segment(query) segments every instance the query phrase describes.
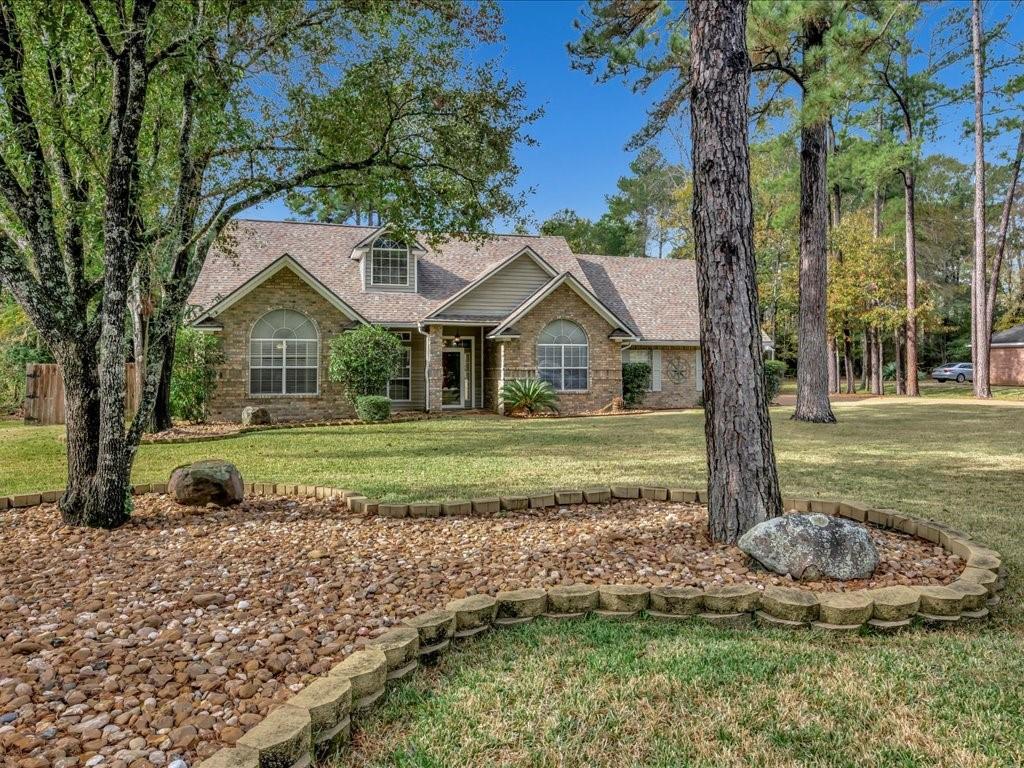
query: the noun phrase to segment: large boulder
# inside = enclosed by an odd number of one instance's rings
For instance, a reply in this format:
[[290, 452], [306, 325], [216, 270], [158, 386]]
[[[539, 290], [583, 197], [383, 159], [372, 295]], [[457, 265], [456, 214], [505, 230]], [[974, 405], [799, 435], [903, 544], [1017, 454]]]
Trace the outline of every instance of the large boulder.
[[221, 507], [236, 504], [242, 501], [244, 494], [244, 485], [242, 477], [236, 466], [227, 461], [218, 459], [207, 459], [180, 466], [173, 470], [168, 485], [168, 492], [180, 505], [201, 506], [212, 503]]
[[738, 545], [741, 550], [769, 570], [798, 579], [817, 580], [822, 578], [844, 580], [868, 578], [879, 564], [879, 555], [865, 526], [847, 519], [821, 514], [791, 514], [767, 520], [753, 527], [740, 538]]
[[250, 406], [243, 409], [241, 419], [244, 426], [270, 425], [274, 422], [267, 408], [254, 406]]

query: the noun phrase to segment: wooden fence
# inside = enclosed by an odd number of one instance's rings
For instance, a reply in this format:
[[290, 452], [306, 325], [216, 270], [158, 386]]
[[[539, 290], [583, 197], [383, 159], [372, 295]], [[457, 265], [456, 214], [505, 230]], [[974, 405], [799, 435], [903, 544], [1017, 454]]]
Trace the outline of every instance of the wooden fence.
[[[24, 420], [26, 424], [36, 425], [65, 424], [65, 395], [63, 381], [59, 366], [55, 364], [26, 364], [26, 394], [24, 404]], [[133, 414], [137, 406], [139, 390], [134, 364], [130, 363], [126, 367], [127, 387], [127, 398], [126, 409], [128, 414]]]

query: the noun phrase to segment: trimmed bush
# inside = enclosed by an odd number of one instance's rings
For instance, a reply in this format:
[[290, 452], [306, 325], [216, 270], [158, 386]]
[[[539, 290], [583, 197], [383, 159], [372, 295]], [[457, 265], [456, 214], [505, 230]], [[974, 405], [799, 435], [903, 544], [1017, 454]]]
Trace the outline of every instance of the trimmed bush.
[[330, 350], [329, 377], [340, 384], [351, 401], [358, 406], [357, 402], [360, 397], [372, 395], [381, 396], [386, 394], [389, 381], [395, 374], [403, 360], [403, 348], [401, 340], [392, 332], [380, 325], [364, 325], [330, 339]]
[[201, 423], [206, 421], [209, 401], [215, 386], [217, 369], [223, 359], [218, 338], [212, 334], [188, 327], [181, 327], [176, 333], [170, 397], [172, 415], [177, 418]]
[[391, 412], [391, 403], [388, 397], [376, 395], [365, 395], [356, 398], [355, 403], [355, 408], [358, 418], [366, 422], [383, 422], [390, 418]]
[[780, 360], [764, 360], [764, 372], [765, 398], [767, 403], [771, 404], [775, 399], [779, 393], [784, 376], [787, 369], [786, 363]]
[[499, 397], [507, 413], [527, 412], [532, 415], [546, 409], [557, 413], [558, 397], [548, 382], [534, 378], [512, 379], [505, 383], [500, 391]]
[[627, 407], [636, 407], [642, 403], [652, 384], [652, 370], [649, 364], [641, 362], [627, 362], [622, 364], [622, 376], [623, 398]]

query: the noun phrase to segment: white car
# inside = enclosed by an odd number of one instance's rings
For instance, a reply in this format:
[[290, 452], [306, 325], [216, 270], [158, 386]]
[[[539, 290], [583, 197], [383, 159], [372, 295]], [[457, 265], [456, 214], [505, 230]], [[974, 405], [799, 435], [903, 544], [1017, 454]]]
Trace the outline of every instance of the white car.
[[938, 367], [931, 372], [931, 377], [938, 382], [954, 381], [961, 383], [968, 381], [973, 381], [973, 363], [954, 363]]

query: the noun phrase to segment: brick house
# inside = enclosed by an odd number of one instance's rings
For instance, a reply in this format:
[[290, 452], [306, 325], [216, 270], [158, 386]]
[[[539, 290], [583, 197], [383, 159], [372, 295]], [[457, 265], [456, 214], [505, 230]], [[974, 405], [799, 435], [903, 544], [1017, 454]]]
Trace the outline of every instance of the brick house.
[[223, 245], [209, 256], [191, 298], [193, 326], [220, 335], [224, 360], [210, 408], [216, 420], [237, 421], [246, 405], [265, 406], [276, 420], [324, 420], [351, 415], [351, 404], [327, 375], [330, 338], [362, 323], [383, 324], [401, 337], [407, 354], [388, 389], [394, 408], [431, 411], [478, 408], [500, 411], [498, 393], [505, 380], [535, 376], [553, 383], [563, 413], [594, 412], [621, 395], [624, 359], [651, 363], [654, 380], [644, 406], [667, 409], [697, 405], [701, 389], [697, 295], [694, 262], [574, 254], [561, 236], [496, 235], [479, 244], [450, 238], [438, 247], [396, 241], [385, 228], [241, 220], [232, 226]]
[[992, 385], [1024, 386], [1024, 323], [994, 334], [991, 338], [990, 365], [990, 381]]

